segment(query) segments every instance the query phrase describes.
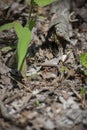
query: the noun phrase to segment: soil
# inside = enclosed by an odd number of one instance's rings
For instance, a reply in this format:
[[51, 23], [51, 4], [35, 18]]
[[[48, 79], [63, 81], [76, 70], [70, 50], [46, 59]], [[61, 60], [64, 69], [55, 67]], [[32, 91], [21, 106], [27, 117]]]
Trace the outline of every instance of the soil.
[[[64, 52], [60, 53], [59, 45], [55, 39], [48, 38], [48, 34], [50, 31], [51, 35], [54, 31], [55, 23], [50, 23], [53, 19], [53, 15], [56, 15], [56, 11], [52, 14], [52, 10], [55, 4], [49, 5], [43, 8], [37, 7], [35, 8], [34, 13], [38, 13], [38, 16], [44, 16], [42, 17], [36, 17], [36, 25], [32, 31], [32, 36], [31, 45], [30, 43], [26, 59], [27, 65], [26, 79], [24, 79], [22, 75], [16, 70], [16, 65], [12, 68], [8, 68], [8, 64], [11, 58], [14, 54], [18, 39], [13, 29], [0, 32], [0, 130], [23, 130], [21, 129], [30, 130], [71, 130], [69, 129], [76, 130], [87, 130], [87, 83], [86, 79], [87, 77], [84, 73], [85, 68], [80, 64], [80, 54], [87, 51], [87, 4], [86, 0], [80, 1], [82, 0], [73, 0], [71, 3], [72, 6], [70, 8], [71, 13], [74, 11], [73, 15], [70, 15], [70, 19], [69, 23], [73, 29], [69, 30], [70, 35], [68, 36], [71, 42], [67, 43], [67, 38], [64, 41], [65, 46], [62, 46], [63, 51]], [[12, 22], [18, 19], [24, 27], [28, 18], [28, 14], [29, 6], [26, 2], [22, 1], [9, 0], [0, 1], [0, 26], [6, 23]], [[82, 90], [86, 91], [81, 95]], [[60, 6], [62, 1], [60, 0]]]

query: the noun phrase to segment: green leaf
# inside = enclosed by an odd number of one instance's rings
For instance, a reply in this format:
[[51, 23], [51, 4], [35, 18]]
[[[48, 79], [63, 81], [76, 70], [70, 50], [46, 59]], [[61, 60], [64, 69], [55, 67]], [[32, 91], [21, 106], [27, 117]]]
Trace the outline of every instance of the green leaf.
[[13, 28], [13, 23], [10, 23], [0, 26], [0, 32], [5, 30], [9, 30], [9, 29]]
[[31, 33], [30, 29], [26, 27], [22, 27], [22, 26], [19, 21], [14, 21], [16, 22], [6, 24], [1, 26], [0, 29], [0, 31], [7, 30], [13, 28], [14, 28], [14, 29], [16, 33], [18, 38], [18, 42], [16, 52], [17, 58], [18, 62], [17, 60], [18, 66], [18, 71], [21, 71], [23, 63], [24, 60], [27, 52], [28, 46], [31, 40]]
[[13, 46], [8, 46], [1, 48], [0, 47], [0, 51], [8, 51], [16, 48], [16, 47], [12, 45]]
[[85, 71], [84, 69], [84, 73], [87, 77], [87, 68]]
[[85, 52], [81, 54], [80, 57], [80, 62], [83, 66], [87, 68], [87, 52]]
[[20, 70], [22, 66], [22, 64], [26, 55], [29, 43], [30, 43], [31, 39], [31, 33], [28, 28], [24, 28], [23, 32], [20, 38], [19, 37], [18, 48], [18, 70]]
[[80, 92], [81, 95], [84, 95], [86, 92], [86, 88], [82, 88]]
[[41, 104], [39, 100], [36, 100], [35, 104], [38, 106], [42, 105]]
[[68, 70], [67, 67], [66, 68], [65, 66], [61, 68], [61, 72], [63, 72], [63, 73]]
[[23, 28], [19, 21], [14, 21], [13, 23], [14, 29], [18, 37], [18, 40], [21, 36], [21, 34], [23, 30]]
[[42, 7], [47, 5], [50, 4], [56, 0], [34, 0], [35, 3]]
[[14, 23], [14, 28], [18, 37], [17, 53], [18, 63], [18, 71], [21, 71], [23, 63], [24, 60], [27, 52], [28, 46], [31, 40], [31, 31], [26, 27], [22, 27], [22, 26], [18, 21]]

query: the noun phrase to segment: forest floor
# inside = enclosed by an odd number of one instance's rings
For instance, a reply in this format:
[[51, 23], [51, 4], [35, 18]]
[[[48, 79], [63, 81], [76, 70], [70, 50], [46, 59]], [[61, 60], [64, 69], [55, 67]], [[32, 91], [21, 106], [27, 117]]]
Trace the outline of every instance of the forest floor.
[[[64, 51], [63, 55], [61, 57], [57, 57], [56, 53], [57, 49], [55, 41], [50, 42], [46, 40], [46, 36], [48, 32], [50, 20], [49, 19], [50, 6], [43, 8], [44, 9], [38, 8], [38, 14], [44, 16], [43, 19], [40, 16], [37, 20], [36, 25], [33, 30], [32, 36], [32, 40], [28, 50], [27, 61], [27, 72], [26, 74], [27, 78], [25, 82], [21, 76], [20, 77], [16, 70], [8, 67], [9, 60], [13, 54], [15, 49], [11, 48], [11, 46], [17, 46], [17, 37], [15, 33], [12, 29], [10, 30], [6, 30], [0, 33], [0, 130], [23, 130], [21, 129], [28, 130], [70, 130], [68, 129], [77, 130], [87, 130], [87, 85], [86, 76], [84, 73], [84, 67], [80, 64], [80, 60], [79, 58], [80, 54], [87, 51], [87, 2], [81, 7], [76, 9], [78, 16], [77, 14], [78, 21], [72, 23], [72, 28], [73, 26], [72, 32], [71, 43], [67, 44]], [[6, 23], [8, 23], [19, 19], [21, 23], [25, 25], [28, 14], [28, 10], [29, 8], [27, 4], [16, 2], [12, 0], [2, 0], [0, 6], [0, 26]], [[81, 90], [85, 90], [85, 93], [81, 94]]]

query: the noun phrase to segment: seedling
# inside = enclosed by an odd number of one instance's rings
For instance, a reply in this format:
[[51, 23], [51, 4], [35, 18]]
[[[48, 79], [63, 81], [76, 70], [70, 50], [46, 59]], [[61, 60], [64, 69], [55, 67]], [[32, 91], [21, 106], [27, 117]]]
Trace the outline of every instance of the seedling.
[[85, 95], [86, 91], [86, 88], [82, 88], [80, 92], [81, 96]]
[[[86, 77], [85, 78], [85, 82], [87, 85], [87, 52], [85, 52], [81, 54], [80, 57], [80, 63], [83, 65], [84, 69], [84, 74]], [[85, 87], [84, 89], [83, 87], [80, 93], [81, 95], [85, 95], [86, 91]]]
[[80, 65], [81, 63], [84, 67], [84, 73], [87, 77], [87, 52], [85, 52], [81, 54], [80, 57]]
[[[11, 23], [6, 24], [0, 27], [0, 31], [7, 30], [11, 29], [12, 28], [14, 29], [17, 35], [18, 39], [17, 47], [15, 53], [14, 53], [16, 58], [17, 64], [17, 70], [21, 72], [23, 68], [25, 59], [26, 58], [27, 50], [29, 46], [30, 41], [31, 41], [32, 30], [35, 25], [35, 21], [31, 16], [31, 15], [33, 12], [34, 7], [37, 3], [37, 5], [42, 7], [47, 5], [53, 2], [54, 1], [56, 0], [29, 0], [30, 7], [29, 16], [27, 23], [24, 28], [23, 26], [22, 26], [19, 21], [15, 21]], [[23, 73], [25, 73], [24, 71]]]

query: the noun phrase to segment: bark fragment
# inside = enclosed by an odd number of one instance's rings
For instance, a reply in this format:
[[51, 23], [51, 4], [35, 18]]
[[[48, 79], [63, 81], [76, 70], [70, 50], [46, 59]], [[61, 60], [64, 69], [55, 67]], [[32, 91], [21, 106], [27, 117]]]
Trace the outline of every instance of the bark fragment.
[[49, 28], [49, 32], [53, 33], [51, 32], [54, 31], [57, 36], [57, 38], [60, 38], [57, 40], [61, 40], [59, 39], [61, 38], [69, 42], [70, 42], [69, 35], [69, 28], [71, 28], [71, 26], [69, 22], [69, 18], [70, 8], [70, 0], [60, 0], [56, 1], [53, 5], [52, 3], [51, 11], [51, 14], [53, 14], [50, 24]]

